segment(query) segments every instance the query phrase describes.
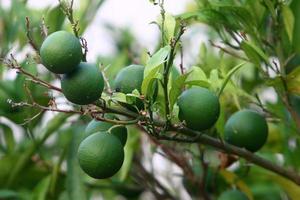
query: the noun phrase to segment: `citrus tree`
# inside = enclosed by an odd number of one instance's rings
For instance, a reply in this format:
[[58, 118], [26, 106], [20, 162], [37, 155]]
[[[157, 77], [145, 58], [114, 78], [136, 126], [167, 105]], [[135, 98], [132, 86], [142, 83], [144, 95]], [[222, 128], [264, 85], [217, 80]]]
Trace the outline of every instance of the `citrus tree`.
[[[59, 0], [58, 6], [41, 9], [28, 8], [27, 1], [12, 0], [9, 8], [0, 7], [1, 74], [0, 89], [1, 136], [0, 140], [0, 199], [114, 199], [120, 197], [126, 199], [217, 199], [221, 200], [266, 199], [297, 199], [300, 195], [299, 151], [300, 115], [299, 99], [300, 31], [300, 1], [266, 0], [257, 1], [249, 0], [195, 0], [188, 4], [185, 13], [173, 16], [165, 9], [163, 0], [149, 1], [149, 6], [157, 6], [161, 12], [153, 27], [159, 29], [160, 35], [152, 52], [137, 44], [130, 30], [117, 28], [113, 24], [106, 27], [112, 34], [117, 51], [111, 56], [99, 56], [96, 62], [91, 62], [87, 59], [89, 42], [82, 36], [104, 1], [99, 0], [81, 1], [78, 9], [73, 8], [74, 1]], [[190, 31], [201, 24], [208, 40], [199, 46], [197, 54], [188, 66], [183, 59], [191, 46], [184, 44], [189, 40], [193, 42], [197, 36]]]

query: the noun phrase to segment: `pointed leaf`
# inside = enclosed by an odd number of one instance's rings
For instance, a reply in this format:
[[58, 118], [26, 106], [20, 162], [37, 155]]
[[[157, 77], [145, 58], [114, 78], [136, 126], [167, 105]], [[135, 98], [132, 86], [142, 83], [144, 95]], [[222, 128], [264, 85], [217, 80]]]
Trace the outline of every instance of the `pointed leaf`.
[[78, 147], [83, 138], [84, 132], [84, 127], [78, 127], [74, 128], [73, 135], [72, 139], [69, 146], [67, 157], [67, 180], [66, 185], [68, 193], [69, 199], [76, 200], [83, 200], [87, 199], [87, 198], [82, 177], [82, 173], [83, 173], [79, 165], [79, 163], [77, 157], [77, 153]]
[[47, 176], [38, 183], [33, 192], [34, 194], [34, 200], [45, 200], [47, 196], [48, 189], [50, 184], [51, 176]]
[[222, 93], [228, 82], [233, 74], [245, 64], [246, 63], [242, 63], [240, 64], [239, 64], [230, 70], [227, 74], [224, 80], [223, 81], [221, 88], [218, 94], [219, 97]]
[[294, 16], [292, 11], [288, 6], [284, 5], [283, 4], [282, 9], [283, 20], [285, 27], [286, 31], [290, 41], [294, 40], [293, 39], [294, 20]]
[[149, 86], [150, 88], [150, 83], [152, 79], [160, 77], [158, 75], [163, 63], [166, 62], [166, 59], [170, 51], [171, 47], [168, 45], [164, 47], [163, 47], [150, 58], [147, 63], [144, 72], [144, 79], [142, 85], [142, 94], [147, 95], [148, 89]]
[[169, 93], [170, 105], [170, 109], [172, 112], [173, 108], [173, 107], [175, 103], [176, 102], [178, 97], [181, 93], [181, 91], [184, 85], [186, 80], [188, 77], [192, 72], [191, 70], [190, 72], [189, 72], [178, 77], [174, 82], [171, 88]]

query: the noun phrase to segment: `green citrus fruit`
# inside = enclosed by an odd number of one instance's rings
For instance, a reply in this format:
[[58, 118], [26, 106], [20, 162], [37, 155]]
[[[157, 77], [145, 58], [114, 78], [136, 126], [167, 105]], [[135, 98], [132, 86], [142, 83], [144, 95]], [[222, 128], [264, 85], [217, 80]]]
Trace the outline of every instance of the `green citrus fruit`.
[[236, 189], [232, 190], [228, 190], [224, 192], [219, 196], [218, 200], [249, 200], [249, 199], [245, 194], [238, 190], [234, 190]]
[[[132, 93], [132, 91], [136, 89], [141, 93], [141, 88], [144, 76], [144, 66], [138, 65], [130, 65], [120, 70], [116, 77], [114, 84], [116, 92], [121, 92], [126, 94], [131, 93]], [[140, 99], [136, 99], [136, 103], [135, 105], [139, 110], [143, 108], [143, 103]], [[134, 111], [135, 109], [131, 107], [125, 106], [129, 109]]]
[[64, 31], [58, 31], [49, 35], [42, 44], [40, 51], [41, 58], [42, 62], [46, 68], [50, 71], [54, 73], [60, 74], [69, 73], [75, 69], [80, 62], [82, 58], [82, 50], [81, 45], [79, 39], [72, 34], [68, 32]]
[[95, 64], [92, 64], [81, 62], [73, 72], [64, 75], [61, 81], [62, 92], [69, 101], [76, 104], [83, 105], [89, 104], [95, 101], [100, 98], [104, 87], [104, 80], [102, 74]]
[[179, 97], [177, 103], [179, 107], [179, 120], [184, 121], [189, 128], [200, 131], [205, 130], [213, 126], [217, 120], [219, 116], [220, 110], [220, 106], [219, 102], [218, 97], [206, 88], [198, 87], [194, 87], [183, 92]]
[[[92, 120], [88, 125], [85, 130], [85, 135], [88, 136], [94, 133], [99, 132], [105, 132], [109, 130], [110, 128], [110, 133], [117, 137], [119, 139], [123, 146], [125, 146], [127, 139], [127, 129], [125, 126], [117, 125], [107, 122], [102, 121]], [[107, 118], [112, 118], [113, 120], [113, 117], [109, 117], [105, 116]]]
[[102, 132], [98, 132], [91, 135], [84, 139], [79, 146], [78, 152], [77, 156], [78, 156], [79, 163], [84, 172], [93, 178], [102, 179], [108, 178], [112, 176], [118, 172], [122, 165], [124, 160], [124, 153], [123, 146], [119, 140], [113, 135], [108, 133]]
[[143, 80], [144, 74], [144, 66], [138, 65], [130, 65], [120, 70], [116, 77], [115, 82], [115, 88], [117, 92], [121, 92], [126, 94], [131, 92], [136, 89], [140, 92], [141, 92], [141, 88]]
[[264, 145], [267, 140], [268, 134], [268, 126], [265, 118], [256, 112], [249, 110], [242, 110], [233, 114], [228, 120], [225, 125], [224, 132], [224, 137], [227, 142], [231, 144], [235, 145], [239, 147], [245, 148], [250, 151], [254, 152], [260, 149]]

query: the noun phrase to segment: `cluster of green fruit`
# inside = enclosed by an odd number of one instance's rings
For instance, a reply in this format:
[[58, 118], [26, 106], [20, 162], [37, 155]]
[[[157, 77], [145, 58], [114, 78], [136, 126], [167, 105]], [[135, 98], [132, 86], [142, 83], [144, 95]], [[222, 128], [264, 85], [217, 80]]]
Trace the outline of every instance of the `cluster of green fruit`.
[[84, 105], [92, 103], [101, 97], [102, 92], [104, 87], [104, 80], [101, 72], [98, 67], [94, 64], [83, 62], [82, 61], [83, 56], [82, 49], [79, 39], [72, 34], [68, 32], [64, 31], [57, 31], [48, 36], [42, 44], [40, 51], [40, 54], [43, 65], [50, 71], [57, 74], [63, 74], [61, 81], [61, 85], [62, 91], [65, 96], [70, 102], [81, 105]]
[[[127, 129], [125, 126], [117, 125], [113, 126], [111, 123], [92, 120], [88, 125], [85, 131], [87, 138], [82, 141], [78, 150], [78, 157], [81, 168], [91, 177], [99, 179], [109, 178], [118, 172], [121, 167], [124, 160], [124, 152], [123, 147], [125, 146], [127, 138]], [[144, 67], [139, 65], [131, 65], [120, 70], [115, 79], [115, 90], [126, 94], [131, 92], [136, 89], [140, 92], [143, 79]], [[136, 102], [136, 106], [140, 109], [143, 107], [142, 100]], [[116, 117], [106, 114], [105, 119], [113, 119]], [[134, 109], [134, 106], [123, 104], [130, 109]]]
[[[182, 93], [179, 98], [177, 103], [179, 107], [179, 119], [185, 122], [186, 126], [191, 129], [199, 131], [203, 131], [212, 127], [216, 122], [219, 116], [220, 110], [220, 106], [219, 101], [217, 96], [207, 89], [198, 87], [194, 87], [187, 90]], [[236, 146], [246, 149], [253, 152], [258, 151], [265, 143], [267, 139], [268, 133], [268, 127], [265, 118], [256, 112], [249, 110], [242, 110], [233, 114], [228, 120], [225, 125], [225, 129], [224, 133], [225, 141]]]
[[[84, 172], [85, 172], [90, 176], [94, 178], [101, 179], [109, 178], [118, 172], [122, 165], [124, 160], [124, 151], [123, 147], [125, 146], [127, 139], [127, 127], [119, 125], [114, 125], [110, 123], [101, 121], [92, 120], [86, 128], [85, 133], [85, 139], [81, 143], [78, 150], [78, 157], [79, 163]], [[106, 118], [114, 119], [114, 115], [105, 115]]]
[[[80, 41], [73, 35], [65, 31], [58, 31], [48, 36], [41, 46], [40, 54], [42, 62], [49, 71], [58, 74], [64, 74], [61, 81], [62, 92], [69, 101], [76, 104], [83, 105], [92, 103], [101, 97], [104, 86], [104, 82], [102, 74], [95, 64], [91, 64], [81, 61], [83, 57]], [[124, 147], [127, 137], [127, 132], [125, 127], [121, 126], [112, 127], [112, 124], [102, 122], [92, 121], [87, 128], [87, 134], [95, 133], [83, 140], [79, 148], [78, 153], [79, 161], [82, 168], [86, 173], [95, 178], [106, 178], [111, 176], [117, 172], [122, 165], [124, 158], [123, 145]], [[220, 112], [220, 105], [218, 97], [206, 88], [198, 87], [193, 87], [184, 91], [179, 97], [177, 103], [179, 107], [179, 119], [185, 123], [187, 127], [198, 131], [202, 131], [210, 128], [217, 122]], [[232, 115], [225, 125], [225, 140], [229, 143], [241, 147], [254, 152], [260, 149], [266, 141], [268, 133], [268, 129], [266, 121], [262, 116], [255, 112], [248, 110], [243, 110]], [[115, 91], [127, 94], [135, 90], [141, 92], [141, 88], [144, 77], [144, 67], [140, 65], [130, 65], [119, 71], [114, 82]], [[134, 105], [123, 104], [129, 109], [143, 109], [143, 102], [138, 98]]]

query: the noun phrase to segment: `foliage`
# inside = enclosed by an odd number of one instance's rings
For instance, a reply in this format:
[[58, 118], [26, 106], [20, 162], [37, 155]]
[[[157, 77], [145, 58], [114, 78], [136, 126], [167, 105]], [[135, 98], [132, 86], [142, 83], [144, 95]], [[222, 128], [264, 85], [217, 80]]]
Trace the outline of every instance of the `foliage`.
[[[11, 7], [5, 8], [0, 5], [0, 73], [1, 77], [0, 84], [0, 199], [90, 199], [101, 196], [105, 199], [112, 199], [120, 195], [127, 199], [142, 199], [149, 194], [152, 199], [180, 199], [185, 191], [191, 198], [216, 199], [225, 191], [237, 188], [250, 199], [295, 199], [299, 197], [300, 186], [299, 138], [300, 130], [299, 87], [300, 43], [299, 34], [300, 28], [299, 1], [263, 0], [259, 1], [247, 0], [195, 0], [188, 5], [184, 13], [172, 17], [165, 9], [163, 0], [149, 1], [149, 6], [158, 6], [161, 11], [157, 21], [152, 22], [158, 26], [161, 34], [154, 51], [150, 52], [135, 40], [130, 30], [117, 28], [113, 25], [107, 25], [107, 30], [111, 32], [116, 50], [115, 54], [108, 56], [98, 56], [96, 64], [102, 72], [105, 85], [101, 98], [91, 104], [83, 106], [72, 104], [62, 97], [61, 90], [56, 84], [60, 77], [49, 72], [42, 66], [39, 51], [42, 43], [48, 34], [61, 30], [67, 30], [80, 39], [85, 61], [89, 42], [82, 37], [104, 0], [78, 1], [80, 5], [78, 9], [73, 9], [73, 1], [60, 0], [58, 6], [39, 9], [30, 8], [25, 1], [11, 0]], [[128, 132], [128, 139], [124, 147], [125, 159], [119, 172], [109, 179], [99, 180], [87, 176], [80, 167], [76, 156], [79, 145], [85, 137], [84, 131], [88, 123], [93, 120], [104, 121], [112, 124], [116, 127], [126, 125]], [[215, 125], [210, 129], [200, 132], [186, 128], [186, 123], [178, 118], [179, 109], [177, 103], [178, 98], [184, 90], [198, 86], [206, 88], [218, 96], [220, 104], [220, 115]], [[252, 109], [262, 114], [268, 122], [269, 134], [266, 144], [256, 153], [223, 142], [224, 127], [226, 122], [232, 114], [241, 109]], [[116, 92], [114, 79], [122, 68], [136, 63], [145, 66], [141, 87], [128, 93]], [[197, 58], [192, 61], [191, 66], [186, 66], [182, 59], [186, 49], [185, 40], [181, 37], [185, 32], [198, 24], [204, 25], [203, 31], [210, 41], [199, 45]], [[173, 165], [179, 167], [182, 184], [176, 185], [175, 176], [169, 179], [157, 173], [160, 163], [153, 161], [159, 155]], [[128, 104], [132, 104], [137, 100], [142, 102], [143, 109], [129, 109]], [[13, 80], [8, 80], [7, 75], [13, 72], [18, 72]], [[106, 117], [105, 113], [113, 113], [117, 116], [113, 119]], [[18, 58], [25, 53], [26, 58]], [[193, 34], [189, 38], [194, 41]], [[269, 96], [275, 96], [270, 101]]]

